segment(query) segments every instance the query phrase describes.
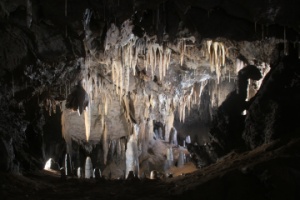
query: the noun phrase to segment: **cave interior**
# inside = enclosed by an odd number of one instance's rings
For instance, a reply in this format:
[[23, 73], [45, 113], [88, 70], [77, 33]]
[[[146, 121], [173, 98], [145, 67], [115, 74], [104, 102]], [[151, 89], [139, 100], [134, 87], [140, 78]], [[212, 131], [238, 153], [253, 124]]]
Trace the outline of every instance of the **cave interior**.
[[270, 0], [105, 0], [0, 0], [0, 199], [202, 199], [300, 199], [300, 194], [300, 102], [300, 8], [296, 1]]

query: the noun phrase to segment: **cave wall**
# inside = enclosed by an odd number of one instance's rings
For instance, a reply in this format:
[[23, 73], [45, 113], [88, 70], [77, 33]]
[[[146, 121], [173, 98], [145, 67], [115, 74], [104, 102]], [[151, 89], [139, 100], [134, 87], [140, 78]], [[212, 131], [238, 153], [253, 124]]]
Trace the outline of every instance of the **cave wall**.
[[283, 47], [281, 46], [278, 57], [280, 58], [277, 63], [276, 62], [265, 80], [260, 91], [256, 94], [255, 99], [252, 104], [246, 117], [245, 123], [245, 129], [243, 137], [249, 147], [254, 148], [265, 143], [269, 143], [274, 140], [284, 140], [299, 136], [299, 126], [297, 121], [299, 113], [299, 107], [298, 103], [299, 99], [299, 66], [298, 49], [291, 48], [288, 56], [284, 56]]

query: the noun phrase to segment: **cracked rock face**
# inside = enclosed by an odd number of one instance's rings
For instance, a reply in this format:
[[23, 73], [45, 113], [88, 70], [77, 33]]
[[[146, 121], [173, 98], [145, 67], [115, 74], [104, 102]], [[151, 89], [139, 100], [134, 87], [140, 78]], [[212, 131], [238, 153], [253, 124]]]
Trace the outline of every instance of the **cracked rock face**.
[[[277, 44], [284, 42], [286, 50], [289, 42], [293, 42], [299, 26], [294, 20], [300, 12], [287, 12], [291, 9], [295, 11], [295, 6], [277, 1], [266, 3], [251, 1], [240, 2], [234, 1], [154, 1], [148, 2], [141, 0], [131, 2], [121, 1], [104, 2], [96, 1], [84, 2], [76, 0], [65, 4], [54, 1], [1, 1], [0, 6], [0, 47], [0, 80], [1, 84], [0, 107], [7, 116], [0, 118], [3, 125], [1, 129], [1, 147], [5, 160], [1, 164], [4, 170], [9, 170], [18, 165], [25, 169], [27, 159], [32, 159], [39, 163], [51, 156], [60, 159], [62, 154], [75, 152], [83, 158], [90, 152], [101, 166], [121, 155], [123, 160], [119, 167], [116, 163], [112, 168], [116, 170], [124, 166], [125, 152], [121, 153], [112, 144], [122, 140], [124, 144], [132, 140], [134, 127], [138, 127], [138, 134], [131, 145], [137, 145], [138, 153], [134, 159], [146, 166], [162, 168], [168, 146], [170, 132], [174, 127], [178, 132], [179, 144], [190, 134], [193, 143], [203, 144], [209, 141], [209, 128], [213, 115], [229, 93], [235, 89], [238, 71], [248, 64], [257, 65], [264, 77], [267, 73], [270, 65], [279, 58], [274, 54]], [[53, 138], [47, 129], [53, 124], [56, 141], [60, 141], [62, 136], [68, 145], [59, 153], [46, 138]], [[264, 128], [258, 127], [254, 128], [248, 127], [245, 133], [252, 147], [267, 141], [252, 139]], [[24, 153], [20, 148], [31, 143], [23, 138], [27, 135], [36, 135], [31, 142], [40, 144]], [[253, 81], [248, 86], [248, 99], [255, 95], [261, 83]], [[78, 95], [71, 95], [75, 87], [81, 82], [85, 97], [83, 103]], [[245, 121], [260, 111], [252, 111], [259, 103], [257, 98], [250, 109]], [[154, 133], [161, 129], [161, 139], [154, 138]], [[57, 119], [43, 121], [41, 114]], [[36, 150], [41, 153], [31, 156], [24, 156]], [[67, 98], [71, 98], [73, 103], [65, 106]], [[22, 164], [12, 164], [17, 162], [7, 158], [19, 160]], [[12, 125], [16, 115], [18, 125]], [[161, 163], [159, 167], [155, 166], [155, 162]], [[158, 146], [161, 151], [154, 151]], [[83, 146], [82, 150], [76, 145]], [[61, 117], [61, 122], [56, 121]]]

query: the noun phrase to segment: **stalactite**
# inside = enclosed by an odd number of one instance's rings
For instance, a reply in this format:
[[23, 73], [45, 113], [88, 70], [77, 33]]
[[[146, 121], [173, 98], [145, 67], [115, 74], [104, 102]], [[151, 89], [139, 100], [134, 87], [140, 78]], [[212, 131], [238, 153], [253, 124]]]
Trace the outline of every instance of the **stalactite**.
[[223, 44], [224, 43], [220, 43], [221, 51], [221, 58], [222, 62], [221, 65], [226, 67], [225, 63], [226, 55], [225, 56], [226, 53], [225, 48]]
[[[62, 131], [62, 135], [66, 142], [66, 153], [70, 153], [68, 154], [72, 155], [72, 143], [71, 136], [69, 132], [69, 128], [68, 125], [65, 120], [66, 120], [66, 112], [62, 112], [61, 123]], [[65, 101], [64, 100], [62, 107], [64, 111], [65, 109]]]
[[167, 51], [167, 57], [166, 68], [168, 71], [170, 63], [171, 59], [171, 50], [169, 49], [165, 50]]
[[180, 39], [182, 40], [179, 40], [178, 44], [178, 48], [180, 52], [180, 64], [182, 67], [184, 59], [184, 58], [186, 47], [186, 43], [185, 39]]
[[162, 59], [162, 53], [161, 49], [158, 49], [159, 51], [158, 50], [159, 54], [159, 66], [158, 64], [159, 72], [159, 80], [162, 80], [163, 74], [163, 70], [162, 63], [163, 59], [162, 61], [163, 57]]
[[204, 89], [208, 82], [209, 81], [205, 80], [203, 82], [202, 80], [199, 90], [199, 106], [201, 103], [201, 97]]
[[103, 155], [104, 161], [103, 161], [106, 166], [107, 162], [108, 148], [108, 134], [107, 129], [107, 125], [104, 121], [103, 137], [102, 143], [103, 145]]
[[123, 67], [124, 66], [120, 65], [119, 70], [120, 70], [119, 73], [119, 98], [120, 102], [121, 102], [123, 95], [124, 82], [123, 81], [124, 77], [123, 79], [124, 74], [123, 71]]
[[243, 67], [244, 69], [244, 62], [238, 59], [236, 59], [236, 75]]
[[127, 122], [131, 122], [130, 113], [129, 103], [127, 95], [124, 95], [123, 100], [123, 107], [125, 112], [124, 115], [125, 113], [125, 117], [127, 121]]
[[117, 160], [121, 160], [122, 158], [122, 152], [121, 143], [120, 139], [117, 139], [116, 142], [116, 148]]
[[85, 128], [86, 137], [86, 141], [89, 141], [90, 137], [91, 127], [91, 106], [89, 102], [88, 108], [87, 106], [84, 112]]
[[[156, 45], [152, 45], [153, 49], [154, 61], [153, 71], [155, 72], [157, 64], [157, 46]], [[154, 75], [153, 73], [152, 77]]]
[[130, 70], [129, 66], [125, 66], [124, 73], [125, 74], [124, 79], [124, 86], [125, 94], [129, 91], [130, 77]]
[[105, 100], [104, 106], [105, 106], [104, 112], [106, 116], [108, 113], [108, 101], [106, 96], [104, 96]]
[[182, 114], [182, 122], [185, 122], [185, 117], [186, 103], [186, 98], [187, 98], [185, 95], [184, 99], [184, 103], [182, 107], [183, 112], [182, 110], [183, 113]]
[[148, 99], [146, 98], [148, 98], [146, 94], [144, 97], [145, 106], [144, 113], [144, 117], [145, 119], [149, 118], [149, 113], [151, 102], [146, 100]]
[[221, 75], [221, 66], [225, 66], [226, 56], [226, 50], [224, 44], [220, 42], [213, 42], [210, 40], [209, 40], [206, 42], [208, 55], [210, 63], [210, 68], [211, 72], [217, 71], [216, 72], [218, 84], [220, 81]]
[[98, 78], [96, 74], [94, 76], [94, 90], [93, 90], [95, 94], [94, 93], [96, 99], [97, 97], [98, 99], [98, 91], [100, 88], [101, 87], [98, 88]]
[[219, 56], [219, 52], [218, 50], [219, 46], [219, 43], [215, 42], [213, 43], [214, 53], [214, 63], [216, 70], [217, 80], [218, 84], [220, 81], [221, 72], [220, 74]]

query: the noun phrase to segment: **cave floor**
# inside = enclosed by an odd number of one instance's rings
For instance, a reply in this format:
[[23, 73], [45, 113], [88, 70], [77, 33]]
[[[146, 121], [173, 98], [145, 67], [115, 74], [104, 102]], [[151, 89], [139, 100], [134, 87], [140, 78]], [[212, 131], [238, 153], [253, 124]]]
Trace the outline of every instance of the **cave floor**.
[[54, 199], [118, 199], [227, 199], [300, 199], [300, 138], [287, 141], [277, 141], [260, 147], [248, 152], [233, 152], [224, 157], [214, 164], [190, 173], [172, 178], [168, 178], [164, 180], [152, 180], [146, 179], [133, 181], [123, 180], [106, 181], [69, 178], [66, 180], [61, 180], [59, 175], [51, 172], [43, 171], [20, 175], [0, 174], [0, 199], [37, 199], [41, 200]]

